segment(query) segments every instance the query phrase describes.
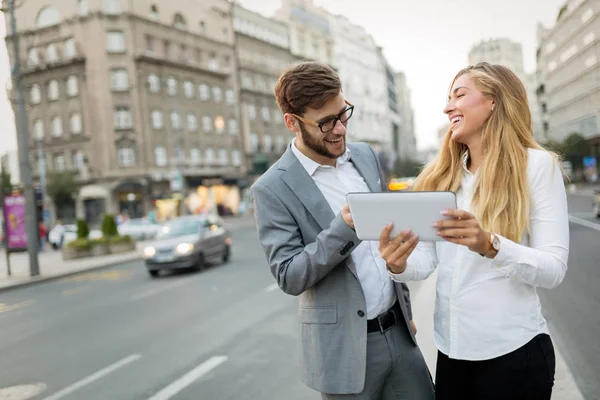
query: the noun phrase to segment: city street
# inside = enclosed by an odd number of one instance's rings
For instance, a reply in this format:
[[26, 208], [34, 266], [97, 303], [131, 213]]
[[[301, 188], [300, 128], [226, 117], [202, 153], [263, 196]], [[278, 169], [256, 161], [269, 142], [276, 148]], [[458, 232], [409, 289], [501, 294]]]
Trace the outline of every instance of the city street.
[[[142, 263], [138, 261], [0, 293], [0, 389], [15, 385], [38, 385], [42, 393], [34, 399], [52, 400], [67, 399], [105, 400], [228, 399], [319, 399], [318, 395], [299, 382], [296, 352], [296, 298], [282, 294], [274, 285], [253, 227], [240, 227], [233, 235], [233, 254], [230, 263], [197, 272], [172, 274], [154, 280], [148, 276]], [[600, 361], [600, 323], [596, 310], [600, 307], [598, 257], [600, 231], [571, 223], [571, 250], [570, 269], [564, 282], [558, 289], [542, 292], [544, 307], [554, 338], [586, 399], [600, 398], [600, 378], [596, 366]], [[591, 216], [589, 198], [574, 195], [570, 199], [571, 213], [593, 224], [597, 222]]]

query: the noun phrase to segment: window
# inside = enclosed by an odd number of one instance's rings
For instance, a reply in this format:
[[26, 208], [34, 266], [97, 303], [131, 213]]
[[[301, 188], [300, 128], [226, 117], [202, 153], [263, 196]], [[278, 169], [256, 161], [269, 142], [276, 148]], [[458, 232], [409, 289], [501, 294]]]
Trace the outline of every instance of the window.
[[259, 143], [257, 134], [255, 133], [250, 133], [249, 138], [249, 149], [251, 153], [254, 153], [258, 151], [258, 147]]
[[82, 131], [82, 123], [81, 116], [79, 113], [75, 113], [70, 116], [69, 122], [70, 130], [71, 134], [80, 134]]
[[71, 58], [75, 57], [76, 52], [74, 39], [73, 41], [72, 37], [71, 39], [67, 39], [64, 43], [64, 47], [63, 49], [65, 58]]
[[88, 15], [89, 11], [89, 7], [88, 0], [78, 0], [78, 11], [80, 16], [84, 16]]
[[118, 150], [119, 166], [124, 167], [130, 167], [135, 165], [135, 153], [133, 149], [131, 148], [122, 148]]
[[240, 151], [236, 149], [232, 150], [231, 158], [231, 162], [233, 166], [240, 166], [241, 164], [241, 158]]
[[262, 117], [263, 121], [270, 121], [270, 112], [268, 108], [266, 107], [262, 107], [261, 110]]
[[67, 89], [67, 95], [70, 97], [76, 96], [78, 93], [78, 81], [76, 76], [72, 75], [70, 76], [69, 76], [66, 83]]
[[129, 86], [128, 79], [128, 73], [126, 69], [113, 69], [111, 72], [111, 91], [124, 91], [128, 90]]
[[252, 89], [253, 87], [253, 82], [251, 77], [247, 75], [242, 75], [241, 82], [243, 88], [248, 89]]
[[46, 27], [58, 24], [61, 20], [61, 16], [58, 10], [54, 7], [50, 6], [45, 6], [47, 7], [42, 8], [39, 13], [36, 19], [36, 27], [41, 28]]
[[123, 32], [119, 31], [108, 31], [107, 34], [107, 51], [110, 53], [124, 53], [126, 48], [125, 49], [125, 44]]
[[187, 29], [187, 24], [184, 18], [181, 14], [178, 13], [174, 15], [173, 26], [178, 29], [185, 30]]
[[226, 149], [222, 148], [219, 150], [218, 157], [218, 163], [223, 166], [225, 166], [229, 163], [228, 156], [228, 152]]
[[216, 116], [214, 124], [215, 124], [216, 132], [220, 134], [224, 132], [225, 124], [224, 118], [221, 116]]
[[185, 155], [181, 148], [179, 147], [175, 147], [174, 152], [174, 158], [176, 161], [181, 163], [182, 162], [185, 160]]
[[180, 130], [182, 126], [181, 119], [180, 115], [176, 112], [174, 110], [170, 115], [171, 126], [173, 130]]
[[48, 83], [48, 100], [52, 101], [57, 100], [58, 100], [59, 93], [58, 86], [58, 82], [55, 78]]
[[84, 169], [85, 165], [85, 158], [82, 152], [83, 151], [77, 151], [73, 153], [73, 158], [72, 162], [74, 167], [78, 170]]
[[30, 90], [30, 100], [31, 104], [39, 104], [41, 101], [41, 92], [40, 88], [38, 84], [33, 84]]
[[213, 87], [213, 95], [214, 101], [218, 103], [222, 101], [222, 91], [220, 87], [215, 87], [217, 86]]
[[208, 68], [213, 71], [218, 71], [219, 67], [219, 65], [218, 60], [214, 54], [211, 54], [211, 56], [208, 63]]
[[196, 132], [198, 128], [198, 121], [196, 116], [192, 113], [188, 113], [186, 117], [187, 126], [187, 130], [190, 132]]
[[256, 108], [254, 105], [250, 104], [249, 106], [248, 104], [248, 116], [250, 120], [255, 120], [256, 118]]
[[233, 119], [229, 119], [228, 124], [228, 130], [230, 135], [237, 135], [238, 133], [238, 129], [237, 120]]
[[158, 10], [156, 5], [152, 5], [151, 8], [151, 19], [154, 21], [159, 21], [160, 18], [159, 17]]
[[104, 13], [106, 14], [115, 15], [121, 13], [120, 0], [104, 0]]
[[127, 107], [116, 107], [114, 114], [114, 129], [132, 129], [132, 117], [130, 109]]
[[162, 129], [164, 125], [163, 124], [163, 115], [161, 111], [157, 110], [153, 110], [151, 113], [151, 119], [152, 127], [155, 129]]
[[45, 57], [47, 62], [54, 62], [58, 60], [58, 56], [56, 44], [51, 44], [46, 47]]
[[157, 166], [162, 167], [166, 166], [167, 164], [167, 154], [166, 149], [162, 146], [157, 146], [154, 151], [155, 155], [155, 162]]
[[282, 136], [278, 136], [276, 139], [276, 148], [278, 152], [284, 152], [286, 147], [285, 138]]
[[593, 17], [594, 13], [593, 9], [589, 8], [581, 15], [581, 19], [582, 23], [586, 23], [588, 21]]
[[167, 80], [167, 86], [168, 94], [171, 96], [175, 96], [177, 93], [177, 80], [173, 77], [169, 77]]
[[52, 133], [53, 137], [58, 137], [62, 136], [63, 132], [62, 119], [58, 116], [54, 116], [51, 121]]
[[226, 104], [233, 105], [235, 101], [234, 93], [233, 89], [227, 89], [225, 93]]
[[264, 135], [263, 140], [263, 151], [266, 153], [270, 153], [272, 150], [272, 137], [269, 135]]
[[54, 169], [57, 171], [64, 171], [65, 169], [65, 158], [64, 154], [56, 154], [54, 158]]
[[194, 86], [192, 82], [190, 81], [184, 81], [184, 94], [186, 98], [193, 98], [194, 96]]
[[209, 88], [206, 84], [202, 84], [200, 85], [199, 86], [199, 96], [202, 101], [206, 101], [208, 100], [210, 96]]
[[207, 116], [205, 116], [202, 118], [203, 130], [205, 133], [209, 133], [212, 132], [212, 121], [211, 117]]
[[43, 123], [41, 119], [36, 119], [34, 122], [33, 127], [33, 131], [35, 140], [43, 140], [44, 138], [44, 127]]
[[203, 21], [199, 21], [199, 31], [201, 35], [205, 34], [206, 29], [205, 22]]
[[159, 92], [160, 88], [160, 80], [158, 76], [154, 74], [150, 74], [148, 77], [148, 83], [150, 92], [155, 93]]
[[190, 158], [192, 165], [199, 165], [201, 160], [201, 154], [199, 149], [198, 148], [194, 148], [190, 150]]
[[208, 165], [213, 165], [215, 162], [215, 153], [213, 149], [211, 148], [207, 148], [205, 154], [205, 163]]
[[36, 66], [39, 62], [38, 50], [35, 48], [30, 48], [28, 51], [28, 57], [27, 62], [28, 66]]

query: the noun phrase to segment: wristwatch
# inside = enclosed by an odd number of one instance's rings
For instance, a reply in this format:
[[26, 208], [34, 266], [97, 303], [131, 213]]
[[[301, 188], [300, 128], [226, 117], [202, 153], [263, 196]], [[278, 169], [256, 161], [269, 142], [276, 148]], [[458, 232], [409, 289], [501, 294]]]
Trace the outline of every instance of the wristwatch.
[[481, 256], [489, 258], [493, 258], [496, 256], [500, 249], [501, 243], [499, 239], [495, 234], [491, 233], [490, 232], [490, 237], [489, 239], [492, 246], [492, 249], [485, 253], [480, 253]]

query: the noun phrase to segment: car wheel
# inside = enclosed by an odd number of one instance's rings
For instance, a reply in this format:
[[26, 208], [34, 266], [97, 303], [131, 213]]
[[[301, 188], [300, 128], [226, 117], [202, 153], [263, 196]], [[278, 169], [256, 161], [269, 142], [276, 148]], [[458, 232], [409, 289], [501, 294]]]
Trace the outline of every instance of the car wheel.
[[159, 270], [148, 270], [149, 275], [153, 278], [155, 278], [159, 276]]
[[198, 254], [196, 262], [196, 268], [197, 270], [201, 270], [205, 268], [206, 266], [205, 260], [203, 254]]
[[600, 208], [599, 204], [595, 203], [597, 204], [593, 204], [593, 212], [596, 217], [596, 218], [600, 218]]
[[230, 247], [231, 246], [227, 245], [224, 250], [223, 253], [222, 262], [224, 263], [228, 263], [230, 259], [231, 253]]

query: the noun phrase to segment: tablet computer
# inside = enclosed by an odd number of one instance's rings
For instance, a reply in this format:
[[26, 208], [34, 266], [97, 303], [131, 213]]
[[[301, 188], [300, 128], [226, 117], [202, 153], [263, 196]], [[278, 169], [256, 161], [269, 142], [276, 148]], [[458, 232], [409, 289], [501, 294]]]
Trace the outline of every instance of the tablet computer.
[[420, 241], [440, 241], [444, 240], [437, 235], [437, 231], [432, 225], [437, 221], [448, 218], [440, 214], [443, 210], [457, 208], [456, 196], [454, 192], [446, 191], [432, 191], [428, 192], [389, 192], [373, 193], [369, 192], [357, 193], [348, 193], [346, 197], [353, 219], [358, 238], [362, 240], [371, 240], [378, 241], [385, 226], [389, 223], [393, 223], [392, 238], [405, 229], [409, 229], [418, 234]]

